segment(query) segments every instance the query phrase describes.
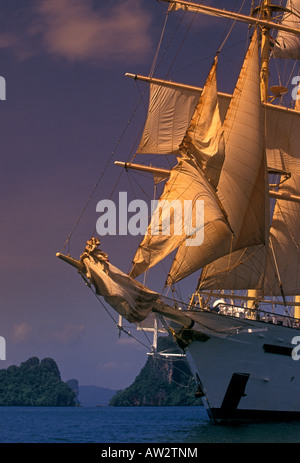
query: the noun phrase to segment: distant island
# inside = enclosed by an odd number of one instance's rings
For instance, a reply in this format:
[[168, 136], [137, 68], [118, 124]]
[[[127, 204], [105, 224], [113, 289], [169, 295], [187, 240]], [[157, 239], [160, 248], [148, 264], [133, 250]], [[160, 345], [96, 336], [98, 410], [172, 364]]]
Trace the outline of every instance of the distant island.
[[[116, 393], [108, 404], [112, 406], [181, 406], [202, 405], [202, 401], [199, 397], [195, 397], [197, 387], [190, 370], [185, 360], [176, 358], [175, 359], [150, 356], [132, 385], [125, 389]], [[158, 350], [181, 353], [178, 348], [174, 350], [174, 345], [170, 339], [166, 337], [160, 337], [158, 341]]]
[[[0, 406], [66, 406], [70, 407], [77, 406], [113, 406], [117, 407], [128, 406], [181, 406], [202, 405], [201, 399], [195, 396], [197, 386], [188, 366], [184, 359], [150, 356], [131, 386], [117, 392], [109, 389], [93, 386], [80, 386], [75, 378], [63, 383], [56, 361], [50, 358], [45, 358], [40, 361], [37, 357], [33, 357], [21, 363], [19, 367], [15, 365], [10, 366], [6, 369], [0, 370]], [[158, 350], [181, 353], [168, 337], [160, 337], [158, 341]]]
[[45, 358], [40, 361], [37, 357], [33, 357], [17, 366], [13, 365], [5, 369], [0, 369], [0, 406], [77, 406], [76, 394], [69, 385], [62, 381], [58, 367], [55, 361], [50, 358]]

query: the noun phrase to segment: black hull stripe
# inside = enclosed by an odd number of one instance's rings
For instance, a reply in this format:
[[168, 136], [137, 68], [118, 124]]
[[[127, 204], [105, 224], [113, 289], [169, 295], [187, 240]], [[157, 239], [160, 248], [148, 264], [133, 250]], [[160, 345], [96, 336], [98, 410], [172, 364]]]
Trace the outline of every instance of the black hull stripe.
[[276, 345], [268, 344], [264, 344], [263, 346], [264, 350], [266, 353], [270, 353], [282, 355], [291, 356], [293, 348], [294, 347]]
[[248, 420], [257, 421], [281, 421], [300, 420], [300, 411], [283, 411], [261, 410], [249, 410], [245, 409], [225, 410], [221, 408], [213, 408], [208, 411], [214, 421]]

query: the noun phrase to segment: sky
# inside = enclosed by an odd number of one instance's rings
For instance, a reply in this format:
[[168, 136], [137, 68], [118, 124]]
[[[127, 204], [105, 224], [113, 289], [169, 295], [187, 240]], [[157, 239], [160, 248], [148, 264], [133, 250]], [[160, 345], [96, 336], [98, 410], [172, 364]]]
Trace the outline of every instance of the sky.
[[[33, 356], [40, 358], [51, 357], [57, 362], [63, 381], [74, 378], [81, 384], [121, 389], [130, 385], [146, 361], [149, 349], [122, 333], [121, 338], [110, 314], [117, 320], [117, 315], [105, 310], [74, 269], [55, 257], [56, 252], [63, 250], [78, 258], [94, 231], [97, 219], [96, 205], [99, 200], [112, 197], [117, 200], [119, 191], [128, 191], [129, 198], [140, 194], [148, 183], [147, 177], [129, 177], [112, 164], [114, 160], [126, 161], [132, 156], [133, 140], [137, 139], [145, 117], [146, 96], [141, 99], [145, 87], [124, 76], [126, 72], [148, 75], [164, 22], [166, 5], [150, 0], [105, 1], [101, 0], [0, 0], [0, 74], [6, 81], [6, 100], [0, 101], [1, 165], [0, 172], [1, 210], [0, 245], [1, 264], [0, 335], [6, 340], [6, 360], [0, 360], [0, 368], [17, 365]], [[173, 40], [172, 30], [180, 29], [177, 46], [182, 62], [169, 77], [195, 85], [202, 84], [224, 32], [222, 28], [209, 32], [215, 18], [196, 19], [191, 29], [194, 36], [194, 58], [190, 57], [190, 48], [181, 46], [190, 21], [173, 20], [164, 47]], [[100, 239], [102, 247], [108, 254], [112, 263], [127, 272], [139, 240], [127, 236], [107, 236]], [[226, 54], [231, 67], [230, 80], [222, 79], [223, 91], [231, 91], [232, 75], [238, 72], [238, 63], [245, 50], [245, 41], [237, 50], [233, 45], [240, 42], [241, 27], [236, 25], [236, 32]], [[156, 286], [161, 285], [161, 278], [156, 271], [153, 278]], [[156, 77], [164, 77], [168, 68], [162, 66]], [[142, 334], [141, 341], [151, 344]], [[65, 243], [70, 233], [71, 237], [65, 249]], [[170, 57], [177, 63], [177, 54]], [[84, 209], [78, 225], [73, 228]], [[228, 9], [235, 1], [228, 1]], [[99, 180], [99, 184], [93, 193], [94, 186]], [[188, 68], [188, 62], [195, 64]]]

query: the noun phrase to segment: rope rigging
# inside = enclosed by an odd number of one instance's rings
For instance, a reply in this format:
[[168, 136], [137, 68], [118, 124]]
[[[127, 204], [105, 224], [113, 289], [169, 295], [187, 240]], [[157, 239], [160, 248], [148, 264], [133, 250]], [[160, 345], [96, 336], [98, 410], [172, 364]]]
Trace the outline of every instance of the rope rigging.
[[[136, 85], [139, 95], [139, 99], [114, 148], [107, 160], [97, 180], [92, 189], [90, 194], [81, 211], [62, 249], [63, 250], [68, 246], [72, 237], [96, 192], [96, 191], [115, 155], [132, 121], [136, 114], [140, 104], [144, 104], [144, 96], [147, 90], [146, 88], [144, 92], [140, 92], [136, 81]], [[125, 329], [123, 325], [114, 318], [96, 292], [87, 278], [81, 273], [80, 273], [86, 284], [92, 291], [97, 299], [114, 323], [118, 329], [119, 333], [123, 332], [148, 349], [149, 349], [149, 346], [142, 342], [135, 336]], [[150, 77], [152, 77], [154, 73], [160, 65], [161, 61], [158, 61], [159, 52], [162, 44], [162, 40], [165, 32], [168, 15], [167, 13], [162, 32], [154, 59], [150, 72]], [[168, 70], [167, 75], [169, 76], [176, 60], [181, 50], [195, 18], [196, 14], [195, 13], [188, 27]], [[218, 53], [222, 51], [235, 25], [236, 21], [234, 21], [229, 30], [223, 37], [218, 48]], [[134, 193], [134, 190], [131, 179], [132, 178], [142, 191], [145, 194], [149, 197], [142, 185], [141, 186], [135, 176], [129, 177], [129, 184]], [[140, 132], [134, 143], [127, 160], [135, 158], [136, 154], [132, 155], [138, 139], [140, 136]], [[123, 172], [122, 170], [115, 184], [109, 197], [111, 198], [118, 184]], [[164, 56], [175, 35], [174, 33], [169, 41], [168, 46], [164, 51]], [[148, 341], [149, 341], [144, 329], [142, 327], [142, 330]], [[244, 0], [240, 8], [241, 11], [246, 0]], [[251, 257], [252, 256], [247, 256], [245, 261]], [[176, 31], [180, 28], [178, 23]], [[175, 297], [173, 297], [172, 301], [174, 304]], [[164, 268], [164, 262], [160, 263]], [[172, 288], [173, 294], [174, 295], [174, 288]], [[230, 260], [228, 266], [230, 268]], [[224, 281], [226, 276], [224, 273]]]
[[[143, 96], [141, 96], [136, 105], [122, 132], [117, 142], [97, 180], [92, 189], [90, 194], [79, 215], [64, 244], [61, 253], [68, 246], [71, 239], [82, 218], [86, 211], [98, 187], [114, 157], [128, 129], [135, 115], [142, 100]], [[113, 192], [116, 187], [121, 175], [120, 175], [114, 187]], [[129, 160], [129, 154], [127, 161]]]
[[[86, 286], [90, 289], [100, 304], [116, 326], [120, 334], [122, 332], [132, 339], [140, 344], [148, 350], [152, 348], [151, 342], [142, 326], [141, 330], [145, 336], [149, 344], [147, 345], [144, 343], [130, 332], [121, 324], [120, 325], [112, 315], [96, 292], [93, 288], [90, 282], [83, 273], [79, 272], [84, 281]], [[154, 352], [154, 359], [156, 358], [162, 360], [165, 362], [171, 362], [173, 366], [173, 369], [178, 371], [183, 374], [189, 377], [189, 381], [187, 385], [178, 382], [173, 378], [173, 374], [169, 381], [183, 388], [188, 389], [194, 380], [187, 372], [175, 366], [175, 362], [184, 361], [186, 366], [190, 369], [189, 365], [184, 356], [179, 359], [168, 358], [168, 352], [170, 355], [170, 350], [166, 351]], [[166, 371], [159, 364], [159, 368], [164, 376]], [[178, 350], [178, 346], [174, 346], [174, 349]], [[169, 338], [173, 340], [171, 336], [169, 332]]]

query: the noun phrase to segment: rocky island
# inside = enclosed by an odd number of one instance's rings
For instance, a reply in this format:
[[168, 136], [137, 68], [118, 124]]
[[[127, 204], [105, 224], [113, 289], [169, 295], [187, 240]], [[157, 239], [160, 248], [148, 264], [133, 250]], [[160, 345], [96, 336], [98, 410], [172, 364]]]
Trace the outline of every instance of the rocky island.
[[45, 358], [40, 361], [37, 357], [33, 357], [17, 366], [13, 365], [5, 369], [0, 370], [0, 406], [75, 406], [77, 405], [75, 392], [71, 388], [71, 387], [62, 381], [58, 367], [55, 361], [50, 358]]
[[[197, 386], [189, 368], [185, 360], [180, 358], [167, 358], [150, 356], [132, 385], [125, 389], [116, 393], [110, 401], [109, 405], [114, 406], [181, 406], [202, 405], [201, 398], [195, 396]], [[179, 349], [174, 349], [174, 344], [168, 337], [160, 337], [158, 341], [158, 350], [181, 353]]]

